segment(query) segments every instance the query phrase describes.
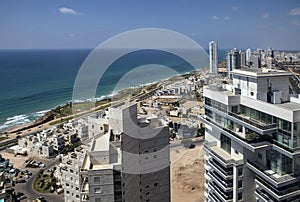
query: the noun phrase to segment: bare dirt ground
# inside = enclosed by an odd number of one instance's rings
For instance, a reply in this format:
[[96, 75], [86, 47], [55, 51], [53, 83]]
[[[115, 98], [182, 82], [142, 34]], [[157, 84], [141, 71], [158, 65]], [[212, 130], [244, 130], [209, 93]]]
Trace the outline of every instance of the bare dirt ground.
[[1, 151], [1, 154], [3, 158], [8, 159], [9, 159], [10, 163], [16, 168], [21, 169], [25, 167], [25, 161], [30, 158], [29, 157], [19, 156], [21, 155], [15, 156], [14, 154], [3, 151]]
[[41, 162], [45, 164], [46, 165], [50, 164], [56, 160], [55, 158], [51, 159], [44, 158], [39, 156], [26, 156], [18, 155], [16, 156], [12, 153], [10, 153], [6, 151], [1, 151], [1, 154], [3, 158], [8, 159], [11, 164], [13, 164], [14, 168], [22, 169], [25, 168], [26, 163], [25, 163], [27, 159], [32, 159], [38, 162]]
[[[205, 200], [204, 193], [205, 190], [204, 185], [205, 180], [204, 177], [205, 170], [204, 167], [204, 153], [202, 149], [202, 145], [198, 145], [193, 149], [187, 149], [181, 148], [171, 151], [171, 157], [180, 158], [176, 161], [172, 160], [171, 169], [171, 202], [180, 202], [184, 201], [191, 202], [202, 202]], [[177, 156], [181, 154], [181, 156]]]

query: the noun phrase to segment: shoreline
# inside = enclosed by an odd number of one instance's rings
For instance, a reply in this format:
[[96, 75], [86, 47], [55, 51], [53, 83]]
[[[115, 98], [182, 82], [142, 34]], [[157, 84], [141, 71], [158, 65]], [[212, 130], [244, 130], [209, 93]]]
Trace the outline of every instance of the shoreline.
[[[170, 76], [170, 77], [158, 81], [154, 81], [150, 83], [140, 84], [136, 86], [132, 87], [125, 88], [113, 93], [95, 98], [88, 99], [84, 101], [76, 102], [68, 102], [62, 106], [58, 106], [48, 111], [41, 117], [28, 123], [13, 126], [3, 129], [0, 134], [5, 135], [9, 135], [14, 133], [18, 133], [23, 135], [25, 135], [21, 133], [24, 131], [28, 132], [32, 132], [30, 128], [38, 127], [44, 124], [49, 125], [57, 119], [63, 120], [62, 122], [75, 118], [69, 116], [79, 116], [78, 113], [81, 115], [89, 113], [96, 111], [101, 110], [101, 107], [105, 106], [112, 103], [112, 102], [117, 100], [119, 101], [123, 101], [129, 98], [134, 99], [139, 96], [141, 96], [147, 93], [147, 89], [153, 90], [159, 86], [165, 85], [169, 83], [184, 77], [188, 75], [192, 75], [203, 70], [205, 68], [201, 68], [196, 71], [187, 72], [181, 75]], [[60, 110], [74, 104], [79, 105], [85, 105], [94, 104], [95, 107], [75, 113], [71, 112], [70, 114], [64, 116], [64, 115], [57, 117], [49, 118], [49, 116], [53, 116], [55, 112], [59, 109]], [[140, 89], [139, 93], [135, 95], [129, 91], [135, 91], [137, 90]], [[55, 125], [57, 124], [52, 124]]]

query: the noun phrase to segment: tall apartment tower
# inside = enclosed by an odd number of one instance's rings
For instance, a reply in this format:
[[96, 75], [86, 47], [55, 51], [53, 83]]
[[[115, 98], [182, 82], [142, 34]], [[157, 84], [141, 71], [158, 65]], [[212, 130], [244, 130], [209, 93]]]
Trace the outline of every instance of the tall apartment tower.
[[241, 63], [241, 68], [242, 68], [246, 67], [246, 56], [245, 52], [240, 50], [239, 52]]
[[251, 53], [251, 49], [249, 48], [247, 49], [246, 50], [246, 62], [249, 63], [250, 61]]
[[233, 70], [234, 69], [240, 69], [241, 67], [241, 58], [240, 53], [235, 47], [234, 49], [228, 52], [227, 55], [227, 66], [228, 72]]
[[81, 149], [76, 148], [75, 151], [62, 159], [61, 174], [61, 181], [65, 191], [65, 201], [76, 202], [86, 201], [95, 202], [153, 201], [170, 201], [170, 168], [169, 135], [168, 126], [163, 125], [156, 116], [140, 116], [137, 112], [137, 103], [133, 104], [126, 104], [110, 107], [108, 111], [104, 111], [93, 115], [88, 118], [88, 126], [91, 139], [84, 141]]
[[210, 73], [212, 73], [217, 74], [218, 72], [218, 47], [217, 42], [213, 41], [212, 41], [210, 42], [209, 43], [209, 48], [210, 64]]
[[271, 201], [290, 202], [299, 201], [300, 195], [300, 98], [289, 96], [289, 81], [290, 73], [283, 71], [276, 71], [268, 69], [249, 69], [245, 70], [232, 70], [233, 85], [212, 85], [204, 88], [205, 106], [205, 114], [201, 119], [206, 124], [204, 149], [206, 153], [205, 157], [206, 201], [253, 201], [262, 202]]

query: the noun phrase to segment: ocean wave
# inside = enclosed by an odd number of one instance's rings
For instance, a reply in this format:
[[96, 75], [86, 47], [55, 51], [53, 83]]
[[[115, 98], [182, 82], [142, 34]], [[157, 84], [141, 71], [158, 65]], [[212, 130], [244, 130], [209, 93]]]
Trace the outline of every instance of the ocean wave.
[[18, 115], [11, 117], [7, 118], [5, 123], [2, 125], [0, 125], [0, 130], [15, 126], [26, 124], [32, 122], [29, 118], [29, 116], [27, 115]]
[[19, 126], [25, 124], [31, 123], [32, 122], [38, 118], [43, 116], [46, 112], [50, 111], [49, 109], [47, 110], [43, 110], [29, 114], [16, 115], [12, 117], [8, 117], [5, 122], [1, 125], [0, 126], [0, 131], [4, 130], [11, 127]]
[[44, 115], [49, 111], [51, 110], [41, 110], [43, 111], [35, 112], [33, 115], [33, 116], [38, 117], [40, 117]]

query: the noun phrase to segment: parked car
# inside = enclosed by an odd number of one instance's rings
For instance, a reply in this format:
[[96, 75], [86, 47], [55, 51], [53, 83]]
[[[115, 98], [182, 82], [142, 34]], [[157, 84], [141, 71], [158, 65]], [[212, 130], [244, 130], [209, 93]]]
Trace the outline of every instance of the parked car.
[[27, 198], [27, 196], [23, 195], [17, 198], [18, 202], [19, 201], [23, 200]]

